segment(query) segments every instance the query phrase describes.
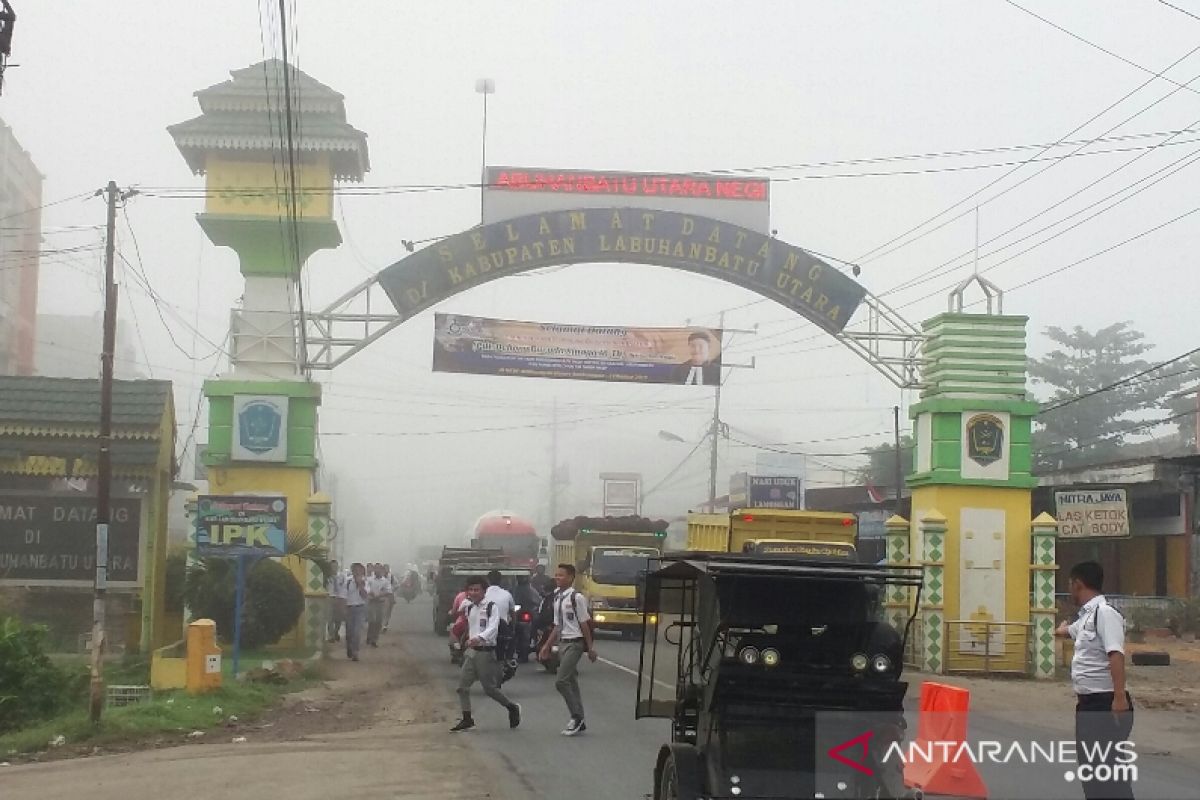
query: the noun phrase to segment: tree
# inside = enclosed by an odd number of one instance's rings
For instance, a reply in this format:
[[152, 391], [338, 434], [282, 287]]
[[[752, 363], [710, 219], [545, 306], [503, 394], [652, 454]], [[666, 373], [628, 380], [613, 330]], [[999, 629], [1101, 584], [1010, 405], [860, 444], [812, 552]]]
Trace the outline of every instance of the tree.
[[[297, 623], [304, 608], [304, 591], [287, 568], [275, 561], [263, 558], [247, 571], [245, 598], [242, 617], [242, 646], [250, 648], [277, 643]], [[185, 599], [194, 617], [213, 619], [217, 624], [218, 634], [223, 641], [232, 641], [234, 626], [236, 565], [233, 559], [205, 558], [188, 570], [185, 594]]]
[[[866, 448], [863, 453], [868, 456], [868, 462], [857, 470], [856, 478], [859, 483], [882, 487], [890, 487], [894, 493], [896, 471], [895, 464], [895, 446], [893, 442], [887, 442], [878, 446]], [[902, 471], [906, 474], [912, 471], [914, 441], [911, 436], [906, 435], [901, 438], [901, 457]]]
[[1166, 404], [1172, 420], [1178, 429], [1180, 451], [1200, 452], [1200, 444], [1197, 439], [1200, 428], [1200, 352], [1187, 359], [1164, 369], [1179, 373], [1182, 386], [1169, 397]]
[[1151, 429], [1155, 419], [1163, 420], [1168, 396], [1182, 381], [1177, 363], [1157, 370], [1142, 356], [1154, 348], [1140, 331], [1131, 328], [1128, 322], [1118, 322], [1092, 333], [1077, 325], [1070, 332], [1054, 325], [1045, 329], [1045, 335], [1060, 346], [1042, 358], [1029, 360], [1029, 372], [1035, 383], [1053, 389], [1045, 403], [1046, 410], [1037, 417], [1038, 428], [1033, 441], [1036, 465], [1044, 469], [1116, 460], [1128, 436]]

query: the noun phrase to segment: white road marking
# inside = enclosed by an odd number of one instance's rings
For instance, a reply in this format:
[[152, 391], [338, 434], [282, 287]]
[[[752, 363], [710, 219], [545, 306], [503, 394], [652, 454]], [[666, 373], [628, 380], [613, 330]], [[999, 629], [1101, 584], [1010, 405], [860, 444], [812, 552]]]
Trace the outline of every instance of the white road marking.
[[[618, 663], [602, 657], [598, 657], [597, 661], [638, 678], [638, 671]], [[663, 688], [674, 691], [676, 687], [654, 678], [654, 683]]]

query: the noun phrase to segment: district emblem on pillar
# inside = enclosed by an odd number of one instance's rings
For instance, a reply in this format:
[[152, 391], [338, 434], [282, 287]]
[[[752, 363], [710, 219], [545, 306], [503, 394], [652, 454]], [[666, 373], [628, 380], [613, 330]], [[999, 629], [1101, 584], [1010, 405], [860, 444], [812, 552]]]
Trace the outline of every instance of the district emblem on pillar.
[[986, 466], [1000, 460], [1003, 454], [1004, 434], [1003, 420], [991, 414], [977, 414], [969, 419], [966, 426], [967, 438], [967, 453], [971, 459], [982, 466]]
[[287, 455], [286, 429], [287, 421], [287, 397], [235, 396], [235, 428], [234, 457], [238, 460], [273, 461], [286, 461]]

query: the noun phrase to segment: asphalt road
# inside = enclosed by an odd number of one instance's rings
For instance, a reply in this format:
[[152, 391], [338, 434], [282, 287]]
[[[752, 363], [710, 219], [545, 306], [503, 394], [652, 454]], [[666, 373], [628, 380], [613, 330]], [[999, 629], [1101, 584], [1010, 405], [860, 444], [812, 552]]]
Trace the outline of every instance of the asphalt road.
[[[569, 716], [553, 685], [554, 677], [532, 663], [520, 666], [517, 675], [503, 688], [513, 700], [522, 704], [524, 721], [517, 731], [508, 730], [504, 711], [478, 691], [474, 699], [478, 729], [458, 736], [468, 737], [471, 746], [500, 756], [532, 798], [590, 800], [646, 797], [651, 790], [654, 761], [660, 746], [669, 740], [669, 724], [663, 720], [634, 720], [639, 644], [605, 636], [598, 642], [599, 662], [582, 667], [581, 683], [587, 714], [588, 732], [574, 739], [559, 735]], [[1062, 764], [983, 764], [979, 770], [993, 800], [1031, 800], [1035, 798], [1078, 800], [1083, 796], [1079, 784], [1067, 780]], [[446, 702], [453, 703], [458, 671], [449, 662], [445, 639], [429, 633], [428, 607], [424, 602], [396, 609], [406, 652], [420, 661], [446, 692]], [[1200, 783], [1200, 766], [1166, 755], [1139, 753], [1135, 795], [1142, 800], [1189, 800], [1196, 797]], [[970, 714], [970, 740], [1041, 742], [1071, 738], [1071, 710], [1064, 707], [1063, 726], [1057, 730], [1024, 726], [978, 712]], [[661, 650], [657, 674], [663, 682], [655, 691], [672, 697], [673, 656]], [[909, 728], [916, 731], [918, 685], [909, 689]]]
[[[562, 798], [641, 798], [650, 792], [655, 757], [661, 745], [669, 740], [669, 724], [662, 720], [634, 720], [638, 644], [604, 636], [597, 648], [602, 661], [582, 664], [580, 679], [588, 730], [577, 738], [560, 735], [569, 718], [564, 701], [554, 688], [555, 677], [533, 662], [521, 665], [515, 677], [502, 687], [511, 700], [522, 704], [523, 722], [518, 730], [509, 730], [506, 712], [476, 688], [473, 700], [476, 729], [453, 736], [468, 738], [473, 747], [498, 755], [512, 770], [531, 797], [558, 800]], [[426, 600], [396, 607], [391, 628], [399, 627], [405, 653], [419, 660], [445, 691], [447, 703], [455, 704], [458, 668], [450, 664], [446, 638], [429, 633], [430, 608]]]
[[[371, 697], [378, 713], [357, 727], [276, 740], [250, 730], [248, 743], [234, 744], [218, 730], [200, 744], [118, 755], [0, 768], [0, 800], [62, 797], [118, 800], [147, 793], [147, 787], [170, 786], [228, 800], [287, 797], [293, 800], [324, 800], [341, 795], [392, 798], [494, 797], [503, 800], [631, 800], [649, 795], [655, 756], [670, 734], [666, 720], [634, 720], [638, 644], [605, 637], [598, 647], [602, 661], [582, 666], [582, 685], [589, 731], [575, 739], [559, 735], [568, 715], [552, 678], [535, 664], [524, 665], [504, 689], [523, 706], [524, 720], [519, 730], [508, 729], [506, 713], [476, 690], [475, 711], [478, 728], [463, 734], [448, 733], [457, 715], [457, 668], [450, 665], [445, 639], [429, 632], [429, 599], [397, 607], [392, 630], [379, 651], [368, 651], [362, 664], [333, 663], [336, 686], [328, 713], [337, 713], [338, 697]], [[980, 770], [994, 800], [1043, 798], [1081, 800], [1080, 786], [1065, 780], [1061, 765], [986, 765]], [[1141, 752], [1135, 793], [1139, 800], [1183, 800], [1200, 796], [1200, 766], [1183, 758]], [[1065, 709], [1061, 729], [1031, 728], [974, 711], [970, 718], [970, 741], [1051, 740], [1070, 736], [1070, 709]], [[659, 664], [658, 677], [665, 682], [672, 672], [669, 657]], [[910, 730], [916, 730], [915, 708], [908, 715]], [[416, 660], [424, 675], [405, 667]], [[669, 687], [657, 686], [666, 696], [674, 696]]]

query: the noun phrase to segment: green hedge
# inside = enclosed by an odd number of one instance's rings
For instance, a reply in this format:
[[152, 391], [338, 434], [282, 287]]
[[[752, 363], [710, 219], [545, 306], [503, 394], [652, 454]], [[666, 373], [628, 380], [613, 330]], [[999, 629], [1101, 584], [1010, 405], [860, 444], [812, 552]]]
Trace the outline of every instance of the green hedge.
[[11, 617], [0, 618], [0, 734], [52, 716], [77, 696], [81, 683], [86, 676], [69, 672], [54, 665], [45, 652], [46, 627], [40, 626], [28, 626]]

